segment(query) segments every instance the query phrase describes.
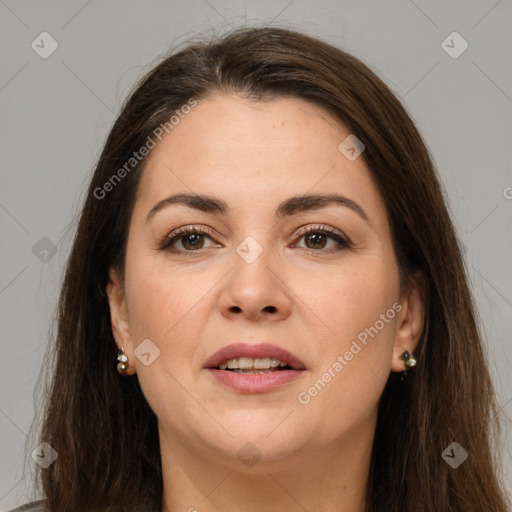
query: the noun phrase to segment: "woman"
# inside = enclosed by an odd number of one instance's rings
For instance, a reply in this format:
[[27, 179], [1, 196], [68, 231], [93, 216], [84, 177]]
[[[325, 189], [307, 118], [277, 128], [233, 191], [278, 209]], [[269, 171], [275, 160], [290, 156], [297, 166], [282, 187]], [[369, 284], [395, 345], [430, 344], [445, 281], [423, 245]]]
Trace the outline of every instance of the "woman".
[[40, 442], [48, 443], [58, 457], [37, 475], [47, 500], [35, 502], [36, 510], [67, 511], [256, 511], [444, 511], [505, 512], [507, 505], [493, 443], [498, 430], [496, 401], [483, 351], [460, 247], [432, 161], [412, 120], [386, 85], [361, 61], [319, 40], [283, 28], [240, 29], [207, 43], [192, 43], [164, 59], [138, 84], [111, 130], [88, 190], [62, 288], [53, 367]]

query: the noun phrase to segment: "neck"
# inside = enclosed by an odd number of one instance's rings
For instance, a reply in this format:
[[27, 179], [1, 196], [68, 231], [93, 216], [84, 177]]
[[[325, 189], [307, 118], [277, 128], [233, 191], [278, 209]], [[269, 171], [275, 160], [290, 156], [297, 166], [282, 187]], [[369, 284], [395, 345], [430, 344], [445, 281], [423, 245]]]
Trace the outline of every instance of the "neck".
[[[366, 488], [369, 470], [371, 449], [375, 426], [375, 422], [326, 446], [313, 445], [294, 452], [287, 457], [273, 460], [263, 454], [260, 460], [230, 458], [187, 443], [183, 438], [178, 438], [160, 428], [160, 443], [162, 459], [163, 483], [162, 512], [186, 511], [191, 512], [257, 512], [270, 509], [274, 512], [306, 511], [325, 512], [364, 512], [366, 504]], [[257, 448], [252, 448], [254, 453], [260, 453]], [[246, 448], [250, 454], [252, 449]]]

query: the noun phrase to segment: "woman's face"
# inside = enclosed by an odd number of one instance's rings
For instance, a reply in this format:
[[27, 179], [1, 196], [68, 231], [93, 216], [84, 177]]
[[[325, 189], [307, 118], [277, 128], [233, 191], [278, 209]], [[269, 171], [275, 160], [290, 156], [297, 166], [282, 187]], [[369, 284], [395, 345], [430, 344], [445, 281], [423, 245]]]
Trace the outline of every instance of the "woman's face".
[[[411, 295], [400, 296], [399, 277], [384, 203], [363, 160], [339, 145], [351, 134], [325, 111], [300, 99], [281, 98], [269, 101], [250, 101], [237, 97], [216, 95], [200, 101], [150, 153], [140, 183], [129, 230], [124, 287], [114, 270], [108, 287], [114, 335], [119, 348], [123, 347], [136, 371], [145, 396], [158, 418], [162, 447], [186, 447], [188, 454], [197, 453], [222, 461], [224, 457], [241, 457], [243, 448], [268, 461], [309, 454], [338, 445], [353, 449], [372, 439], [378, 401], [390, 372], [406, 368], [398, 356], [406, 349], [413, 351], [421, 329], [419, 301]], [[268, 366], [267, 357], [291, 364], [292, 360], [278, 349], [292, 353], [294, 370], [267, 370], [259, 375], [205, 367], [220, 349], [239, 343], [246, 344], [218, 356], [234, 360], [239, 351], [241, 366]], [[165, 200], [177, 194], [190, 197], [184, 201]], [[319, 200], [320, 196], [341, 196], [338, 201]], [[276, 347], [257, 347], [262, 342]], [[210, 197], [201, 201], [192, 196]]]

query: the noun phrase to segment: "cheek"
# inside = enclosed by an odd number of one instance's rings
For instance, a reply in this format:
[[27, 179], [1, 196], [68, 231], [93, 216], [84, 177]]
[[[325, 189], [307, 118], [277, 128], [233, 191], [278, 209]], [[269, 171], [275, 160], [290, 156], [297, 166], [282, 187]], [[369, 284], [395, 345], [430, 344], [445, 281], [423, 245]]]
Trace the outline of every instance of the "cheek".
[[[160, 351], [159, 366], [164, 367], [177, 378], [184, 379], [192, 364], [197, 364], [197, 346], [204, 338], [208, 320], [214, 312], [211, 299], [226, 270], [220, 267], [194, 265], [194, 271], [189, 268], [191, 264], [186, 262], [183, 266], [177, 265], [175, 261], [171, 264], [165, 253], [156, 254], [146, 254], [142, 251], [131, 255], [131, 259], [127, 259], [127, 291], [130, 320], [130, 333], [135, 347], [143, 340], [148, 338], [156, 344]], [[141, 372], [145, 373], [145, 368], [141, 367]]]
[[[334, 423], [345, 421], [347, 417], [354, 418], [368, 413], [377, 402], [389, 375], [392, 352], [395, 339], [399, 290], [398, 285], [398, 270], [391, 259], [380, 256], [350, 265], [350, 270], [341, 268], [329, 275], [317, 276], [315, 288], [310, 284], [304, 288], [310, 291], [307, 299], [328, 327], [323, 331], [325, 335], [316, 338], [318, 359], [304, 393], [302, 403], [309, 400], [312, 407], [331, 411]], [[311, 331], [311, 337], [316, 333]]]
[[328, 334], [340, 340], [352, 339], [365, 328], [374, 324], [381, 314], [386, 312], [398, 298], [398, 276], [396, 267], [385, 259], [380, 256], [358, 260], [354, 259], [346, 265], [330, 272], [304, 278], [302, 290], [307, 290], [307, 300], [329, 328]]
[[130, 334], [133, 341], [134, 350], [144, 340], [149, 339], [158, 347], [159, 355], [148, 367], [137, 360], [137, 374], [144, 394], [148, 402], [159, 418], [171, 417], [175, 428], [185, 428], [187, 414], [173, 414], [172, 411], [181, 410], [188, 391], [194, 393], [194, 383], [189, 380], [190, 362], [194, 360], [195, 353], [202, 326], [197, 320], [197, 309], [209, 287], [196, 276], [176, 272], [171, 275], [164, 266], [159, 266], [156, 258], [140, 258], [131, 262], [131, 273], [127, 273], [127, 294], [129, 296]]

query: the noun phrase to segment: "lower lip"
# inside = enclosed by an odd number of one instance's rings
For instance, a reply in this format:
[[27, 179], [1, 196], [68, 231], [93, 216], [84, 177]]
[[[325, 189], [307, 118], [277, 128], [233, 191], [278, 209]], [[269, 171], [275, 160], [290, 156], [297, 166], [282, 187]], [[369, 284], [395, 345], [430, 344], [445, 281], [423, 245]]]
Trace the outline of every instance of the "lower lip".
[[210, 368], [206, 370], [220, 383], [237, 391], [245, 393], [261, 393], [275, 390], [281, 386], [298, 378], [304, 373], [304, 370], [281, 370], [269, 373], [255, 374], [244, 374]]

